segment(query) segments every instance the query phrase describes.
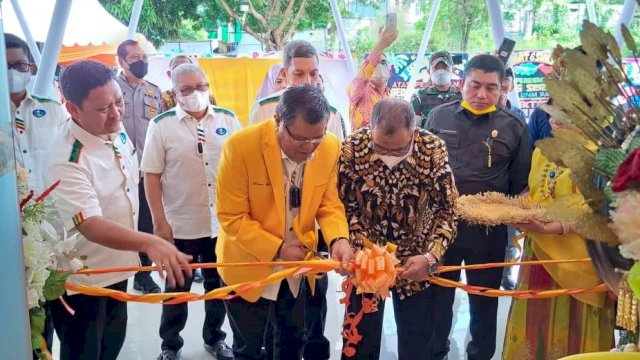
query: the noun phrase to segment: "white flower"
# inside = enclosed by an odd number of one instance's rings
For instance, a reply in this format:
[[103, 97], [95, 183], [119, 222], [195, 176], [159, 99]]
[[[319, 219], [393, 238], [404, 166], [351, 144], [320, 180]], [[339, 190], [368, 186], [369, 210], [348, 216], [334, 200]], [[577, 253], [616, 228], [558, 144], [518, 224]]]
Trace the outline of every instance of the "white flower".
[[640, 260], [640, 241], [637, 240], [626, 244], [619, 245], [620, 254], [627, 259]]
[[77, 258], [73, 258], [73, 259], [69, 261], [70, 270], [75, 273], [76, 272], [80, 270], [84, 267], [84, 265], [81, 260]]
[[40, 297], [37, 291], [38, 290], [36, 290], [32, 288], [28, 288], [27, 291], [27, 300], [28, 308], [31, 309], [39, 306], [39, 301]]
[[28, 235], [26, 236], [31, 236], [35, 239], [39, 241], [42, 241], [42, 237], [38, 224], [32, 221], [24, 221], [22, 225], [23, 231]]
[[77, 237], [78, 233], [73, 234], [73, 235], [68, 237], [67, 234], [68, 236], [66, 229], [64, 229], [64, 240], [62, 243], [63, 247], [62, 248], [62, 253], [67, 254], [68, 254], [74, 250], [77, 243]]
[[46, 268], [42, 268], [35, 270], [32, 279], [32, 285], [40, 289], [44, 288], [45, 283], [47, 279], [48, 279], [50, 275], [50, 271]]
[[35, 268], [49, 265], [50, 260], [52, 255], [47, 249], [45, 245], [41, 242], [34, 239], [32, 235], [27, 235], [23, 237], [23, 248], [24, 254], [25, 266], [29, 268]]
[[49, 241], [56, 242], [60, 240], [60, 238], [56, 230], [52, 224], [45, 220], [41, 220], [40, 224], [40, 228], [43, 238], [44, 241]]

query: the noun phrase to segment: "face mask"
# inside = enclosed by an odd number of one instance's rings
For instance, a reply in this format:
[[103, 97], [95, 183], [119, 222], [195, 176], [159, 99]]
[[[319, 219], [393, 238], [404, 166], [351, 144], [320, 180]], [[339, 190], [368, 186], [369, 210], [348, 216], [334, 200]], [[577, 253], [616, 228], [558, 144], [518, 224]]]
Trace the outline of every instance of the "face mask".
[[461, 101], [461, 106], [470, 112], [475, 115], [481, 115], [489, 113], [496, 111], [496, 107], [497, 106], [493, 105], [483, 110], [479, 110], [474, 108], [465, 100]]
[[129, 64], [129, 69], [134, 76], [139, 79], [143, 78], [147, 75], [148, 71], [148, 64], [145, 60], [140, 60]]
[[408, 155], [402, 156], [400, 156], [378, 155], [381, 161], [382, 160], [388, 168], [392, 169], [404, 160]]
[[431, 74], [431, 79], [434, 85], [439, 86], [449, 85], [451, 83], [451, 79], [452, 75], [449, 71], [442, 69], [434, 71]]
[[185, 96], [178, 96], [179, 101], [181, 106], [185, 111], [190, 112], [200, 112], [205, 110], [209, 104], [209, 92], [207, 91], [203, 92], [195, 90], [191, 95]]
[[15, 69], [9, 69], [8, 74], [9, 91], [13, 94], [20, 93], [26, 90], [27, 84], [29, 83], [31, 76], [30, 72], [20, 72]]
[[390, 76], [390, 74], [389, 70], [386, 65], [379, 64], [376, 68], [371, 78], [375, 81], [384, 82], [385, 86]]

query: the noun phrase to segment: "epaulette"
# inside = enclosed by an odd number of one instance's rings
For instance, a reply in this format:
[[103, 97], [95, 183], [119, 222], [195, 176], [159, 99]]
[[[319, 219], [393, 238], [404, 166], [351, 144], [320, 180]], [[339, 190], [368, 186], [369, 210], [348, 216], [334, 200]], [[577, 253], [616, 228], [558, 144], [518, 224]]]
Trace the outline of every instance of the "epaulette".
[[72, 147], [71, 153], [69, 158], [69, 162], [78, 163], [79, 163], [81, 154], [83, 148], [83, 144], [78, 140], [76, 139]]
[[281, 95], [275, 95], [277, 96], [268, 97], [260, 101], [259, 100], [259, 105], [264, 105], [268, 103], [279, 101], [280, 101]]
[[214, 112], [217, 113], [223, 113], [228, 115], [232, 117], [235, 117], [235, 113], [225, 108], [220, 107], [216, 106], [212, 106]]
[[48, 98], [41, 97], [33, 95], [31, 95], [31, 97], [39, 102], [44, 103], [53, 103], [58, 105], [62, 105], [61, 103], [55, 100]]
[[526, 119], [521, 119], [521, 118], [518, 114], [514, 112], [510, 109], [505, 107], [500, 107], [500, 109], [512, 117], [516, 120], [521, 124], [523, 123], [523, 120], [525, 120], [525, 124], [526, 123]]
[[152, 119], [155, 122], [153, 123], [158, 123], [160, 120], [168, 116], [174, 116], [176, 115], [176, 111], [174, 110], [169, 110], [165, 112], [158, 115]]

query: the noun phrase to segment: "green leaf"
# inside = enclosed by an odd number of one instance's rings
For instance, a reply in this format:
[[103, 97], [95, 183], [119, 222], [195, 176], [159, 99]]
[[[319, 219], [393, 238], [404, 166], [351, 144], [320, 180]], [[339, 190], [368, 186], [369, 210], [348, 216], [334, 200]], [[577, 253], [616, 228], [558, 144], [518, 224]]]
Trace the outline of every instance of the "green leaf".
[[630, 287], [636, 297], [636, 298], [640, 298], [640, 262], [636, 262], [632, 267], [629, 272], [627, 280]]
[[31, 333], [32, 349], [41, 349], [40, 340], [41, 337], [44, 332], [46, 315], [44, 308], [38, 307], [29, 310], [30, 325]]
[[637, 47], [632, 35], [628, 28], [625, 24], [621, 24], [621, 28], [623, 37], [626, 45], [633, 53], [637, 53]]
[[66, 272], [50, 271], [50, 275], [45, 284], [43, 291], [44, 296], [47, 301], [51, 301], [57, 299], [65, 293], [65, 283], [70, 275], [70, 273]]

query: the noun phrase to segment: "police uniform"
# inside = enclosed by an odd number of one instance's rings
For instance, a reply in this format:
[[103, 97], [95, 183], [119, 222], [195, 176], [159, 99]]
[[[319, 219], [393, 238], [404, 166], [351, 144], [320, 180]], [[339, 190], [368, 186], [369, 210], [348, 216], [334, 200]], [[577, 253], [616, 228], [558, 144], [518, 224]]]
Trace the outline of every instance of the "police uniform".
[[421, 117], [420, 122], [417, 124], [424, 129], [426, 125], [426, 120], [431, 110], [437, 106], [463, 99], [459, 88], [452, 84], [448, 91], [443, 92], [439, 90], [434, 86], [432, 85], [420, 90], [416, 93], [412, 95], [411, 102], [413, 108], [416, 115]]
[[[203, 119], [197, 121], [178, 106], [154, 118], [149, 126], [141, 168], [143, 172], [161, 175], [163, 208], [168, 221], [173, 230], [174, 242], [177, 249], [194, 257], [193, 262], [198, 262], [199, 257], [205, 263], [212, 263], [217, 261], [215, 250], [218, 233], [218, 223], [215, 203], [216, 180], [217, 168], [223, 144], [230, 135], [241, 129], [241, 125], [234, 113], [224, 108], [211, 105]], [[187, 320], [187, 304], [163, 306], [160, 327], [160, 335], [162, 339], [162, 350], [179, 351], [184, 343], [179, 334], [183, 329]], [[205, 303], [205, 320], [203, 326], [203, 335], [205, 343], [212, 346], [225, 339], [226, 335], [221, 329], [226, 313], [223, 302], [208, 299]], [[220, 278], [216, 269], [203, 269], [205, 291], [208, 292], [220, 287]], [[192, 279], [188, 278], [182, 287], [172, 287], [168, 284], [165, 285], [165, 292], [187, 292], [191, 290]]]
[[[136, 228], [138, 213], [138, 196], [139, 168], [133, 145], [123, 129], [107, 141], [89, 133], [73, 121], [69, 121], [61, 134], [53, 140], [50, 155], [51, 162], [45, 174], [49, 182], [60, 180], [60, 185], [51, 193], [60, 217], [68, 234], [76, 236], [77, 243], [74, 250], [69, 254], [72, 258], [83, 258], [84, 265], [90, 268], [126, 267], [139, 266], [138, 252], [112, 249], [87, 239], [77, 231], [77, 226], [93, 217], [101, 217], [132, 230]], [[71, 315], [59, 299], [51, 303], [52, 318], [61, 342], [61, 359], [115, 359], [124, 342], [127, 317], [127, 304], [107, 297], [97, 297], [67, 292], [63, 299], [76, 313]], [[108, 274], [88, 275], [70, 275], [68, 282], [75, 285], [89, 285], [126, 291], [128, 279], [134, 272], [117, 272]], [[69, 269], [68, 258], [60, 258], [61, 268]]]
[[[467, 110], [462, 107], [459, 100], [433, 109], [427, 118], [427, 129], [445, 141], [450, 165], [460, 195], [472, 195], [492, 191], [514, 196], [521, 193], [527, 186], [532, 154], [528, 129], [525, 123], [509, 110], [498, 108], [493, 112], [475, 117]], [[507, 226], [488, 227], [469, 224], [463, 220], [458, 223], [458, 232], [454, 242], [445, 252], [443, 266], [458, 266], [463, 262], [467, 264], [478, 264], [504, 261], [507, 238]], [[491, 359], [495, 353], [498, 299], [471, 295], [469, 301], [471, 306], [470, 341], [467, 347], [467, 356], [471, 359]], [[442, 328], [434, 334], [432, 359], [443, 359], [449, 351], [448, 335], [452, 322], [452, 309], [456, 290], [433, 285], [435, 293], [436, 322]], [[467, 281], [469, 285], [498, 288], [501, 283], [503, 268], [477, 270], [467, 273]], [[450, 280], [459, 281], [460, 275], [459, 271], [442, 275]]]
[[50, 184], [45, 181], [44, 176], [47, 158], [50, 154], [53, 139], [62, 132], [63, 126], [70, 118], [69, 114], [61, 104], [48, 98], [38, 97], [28, 93], [26, 97], [17, 108], [11, 101], [11, 113], [13, 122], [15, 155], [18, 164], [26, 169], [29, 173], [28, 190], [32, 190], [37, 194], [42, 193]]
[[[163, 112], [163, 104], [161, 98], [161, 90], [155, 85], [145, 80], [141, 80], [137, 85], [129, 83], [123, 74], [115, 78], [121, 89], [125, 105], [125, 112], [122, 118], [122, 123], [136, 150], [138, 161], [141, 161], [144, 149], [145, 140], [148, 126], [150, 120]], [[144, 182], [140, 180], [139, 187], [139, 198], [140, 210], [138, 226], [138, 230], [148, 233], [153, 233], [153, 225], [144, 190]], [[139, 272], [135, 275], [134, 288], [145, 292], [160, 292], [159, 288], [152, 279], [149, 272]], [[150, 266], [152, 263], [145, 253], [140, 253], [141, 262], [143, 266]]]
[[[273, 118], [276, 112], [276, 108], [285, 89], [275, 93], [260, 100], [255, 103], [252, 109], [248, 124], [249, 125], [256, 124], [271, 118]], [[327, 130], [337, 136], [341, 143], [349, 134], [348, 129], [352, 129], [350, 125], [346, 123], [345, 119], [335, 107], [330, 106], [330, 116], [327, 125]]]

